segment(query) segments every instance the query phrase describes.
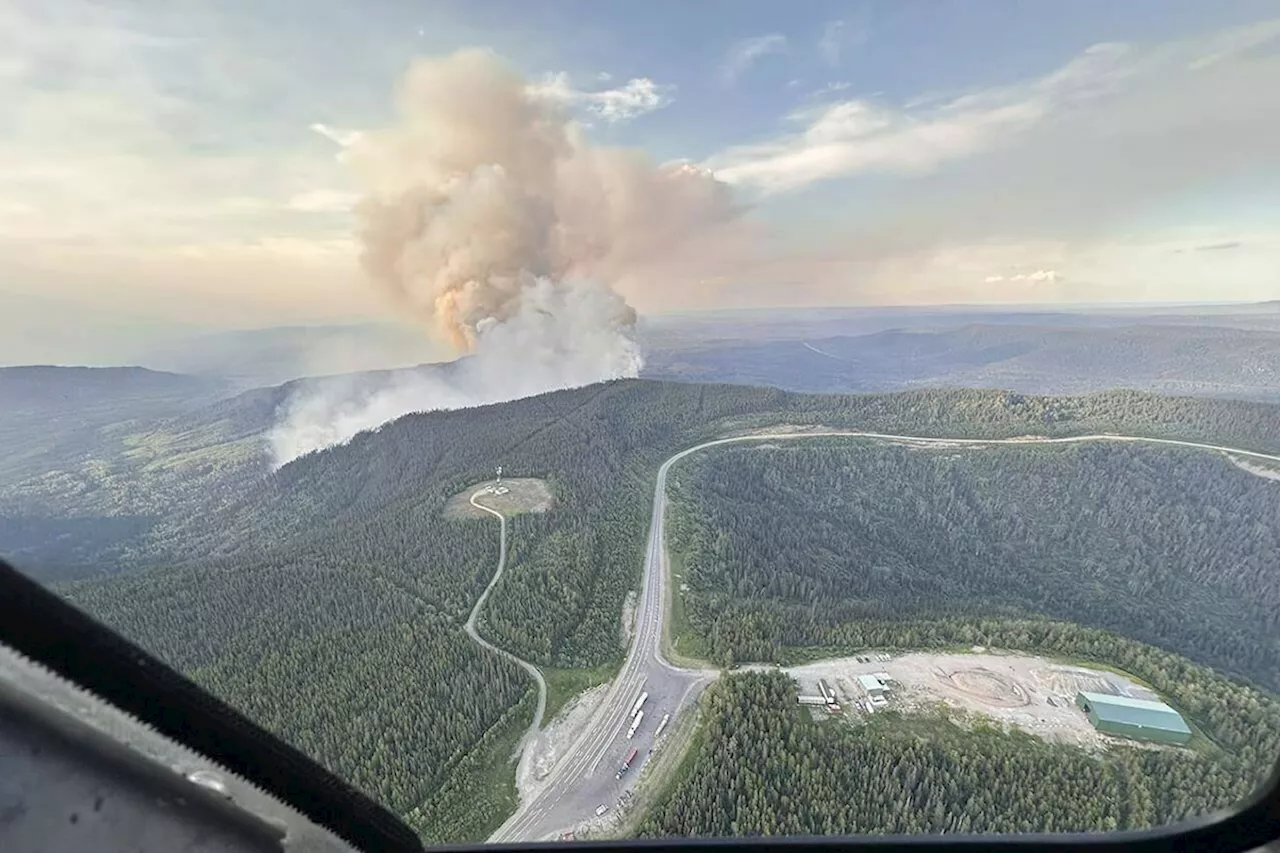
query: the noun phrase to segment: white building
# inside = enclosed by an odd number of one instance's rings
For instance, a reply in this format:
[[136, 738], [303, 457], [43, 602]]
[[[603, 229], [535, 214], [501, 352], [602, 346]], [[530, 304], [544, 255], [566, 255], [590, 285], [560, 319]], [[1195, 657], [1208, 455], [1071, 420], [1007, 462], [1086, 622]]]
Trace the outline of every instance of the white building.
[[887, 703], [886, 693], [888, 688], [881, 676], [886, 674], [864, 675], [856, 676], [860, 686], [874, 705], [882, 705]]

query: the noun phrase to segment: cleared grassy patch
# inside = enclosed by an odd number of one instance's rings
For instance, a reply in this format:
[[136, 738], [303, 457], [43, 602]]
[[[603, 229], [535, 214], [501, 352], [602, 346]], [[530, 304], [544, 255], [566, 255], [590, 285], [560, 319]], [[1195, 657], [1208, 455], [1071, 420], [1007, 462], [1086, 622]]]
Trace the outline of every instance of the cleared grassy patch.
[[[508, 490], [500, 494], [488, 492], [477, 498], [478, 502], [507, 516], [530, 512], [546, 512], [553, 504], [553, 495], [550, 485], [544, 480], [532, 478], [516, 478], [502, 480], [502, 488]], [[494, 485], [492, 480], [475, 484], [449, 498], [442, 512], [446, 518], [493, 518], [489, 514], [471, 504], [470, 500], [472, 496]]]
[[685, 603], [685, 594], [680, 587], [684, 584], [683, 558], [678, 553], [669, 553], [670, 574], [670, 585], [669, 620], [663, 639], [664, 652], [671, 662], [682, 666], [703, 668], [711, 666], [706, 660], [709, 651], [706, 642], [694, 629], [689, 620]]
[[543, 726], [549, 724], [571, 699], [589, 689], [605, 683], [614, 677], [618, 667], [610, 665], [586, 669], [569, 669], [541, 668], [548, 689], [546, 712], [542, 722]]

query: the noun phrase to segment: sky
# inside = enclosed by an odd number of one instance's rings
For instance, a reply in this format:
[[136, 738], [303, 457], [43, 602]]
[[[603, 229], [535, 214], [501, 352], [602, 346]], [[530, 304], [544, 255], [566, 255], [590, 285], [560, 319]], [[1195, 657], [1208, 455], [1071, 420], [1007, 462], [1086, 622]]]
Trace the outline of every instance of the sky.
[[594, 143], [640, 148], [656, 162], [688, 161], [727, 183], [769, 251], [675, 294], [624, 293], [641, 313], [728, 307], [915, 304], [1248, 301], [1280, 296], [1280, 3], [1153, 0], [1040, 3], [948, 0], [778, 3], [767, 0], [526, 3], [521, 0], [353, 3], [343, 0], [117, 2], [0, 0], [0, 305], [9, 326], [69, 343], [179, 331], [383, 319], [397, 311], [360, 273], [351, 207], [360, 193], [340, 155], [353, 136], [393, 120], [396, 86], [411, 61], [476, 46], [490, 49], [527, 78], [531, 90], [567, 109]]

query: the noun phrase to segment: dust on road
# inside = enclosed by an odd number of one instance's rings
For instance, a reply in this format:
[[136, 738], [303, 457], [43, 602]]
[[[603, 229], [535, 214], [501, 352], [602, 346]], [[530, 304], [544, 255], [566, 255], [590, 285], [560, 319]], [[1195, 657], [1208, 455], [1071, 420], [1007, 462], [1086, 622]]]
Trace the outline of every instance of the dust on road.
[[541, 730], [531, 748], [532, 753], [528, 760], [521, 762], [517, 781], [517, 789], [522, 802], [528, 802], [536, 795], [560, 758], [589, 723], [608, 692], [609, 682], [585, 691], [569, 701], [555, 718]]

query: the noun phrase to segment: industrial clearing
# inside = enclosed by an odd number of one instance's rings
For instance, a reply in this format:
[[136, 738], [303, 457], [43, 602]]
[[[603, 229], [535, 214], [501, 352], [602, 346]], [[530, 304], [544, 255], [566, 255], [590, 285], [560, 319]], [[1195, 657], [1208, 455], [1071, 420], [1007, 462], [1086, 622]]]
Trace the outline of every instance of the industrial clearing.
[[509, 517], [516, 514], [547, 511], [553, 505], [553, 495], [549, 484], [544, 480], [533, 478], [500, 478], [475, 484], [452, 496], [446, 503], [443, 511], [446, 518], [491, 518], [490, 514], [472, 504], [470, 498], [480, 492], [483, 504]]
[[1097, 730], [1075, 700], [1080, 693], [1108, 694], [1139, 700], [1158, 700], [1150, 690], [1117, 673], [1055, 662], [1044, 658], [1011, 653], [910, 653], [897, 656], [871, 652], [862, 655], [818, 662], [784, 669], [798, 682], [800, 701], [815, 706], [814, 711], [826, 714], [817, 698], [832, 690], [841, 714], [862, 716], [892, 710], [908, 713], [934, 710], [940, 705], [963, 714], [976, 714], [1052, 741], [1097, 748], [1116, 741]]

